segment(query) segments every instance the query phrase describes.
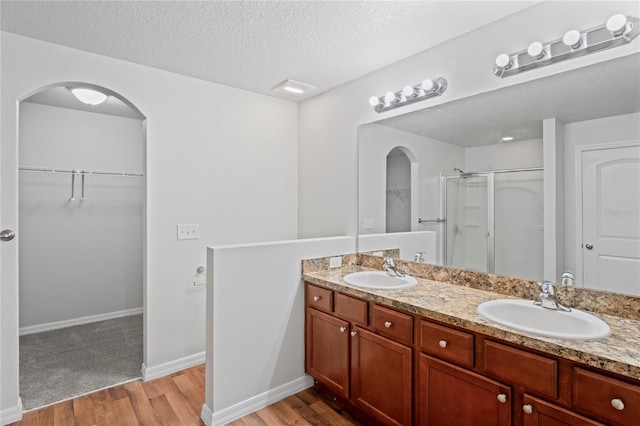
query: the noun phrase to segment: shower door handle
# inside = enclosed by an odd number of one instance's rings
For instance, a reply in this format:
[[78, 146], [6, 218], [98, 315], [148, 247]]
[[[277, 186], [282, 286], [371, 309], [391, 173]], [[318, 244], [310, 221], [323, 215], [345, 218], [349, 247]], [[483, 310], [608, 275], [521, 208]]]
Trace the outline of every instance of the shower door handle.
[[0, 232], [0, 240], [5, 241], [10, 241], [14, 239], [15, 237], [15, 232], [11, 230], [3, 230], [1, 231]]

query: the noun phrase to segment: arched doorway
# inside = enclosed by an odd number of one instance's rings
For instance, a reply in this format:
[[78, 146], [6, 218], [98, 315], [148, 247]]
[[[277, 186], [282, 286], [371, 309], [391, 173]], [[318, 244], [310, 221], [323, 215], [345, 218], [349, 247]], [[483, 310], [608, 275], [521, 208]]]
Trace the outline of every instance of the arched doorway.
[[66, 82], [47, 86], [23, 98], [19, 104], [18, 163], [19, 237], [19, 274], [20, 393], [25, 410], [31, 409], [87, 392], [140, 377], [143, 358], [143, 265], [146, 187], [145, 171], [146, 124], [144, 115], [126, 98], [107, 88], [78, 82]]

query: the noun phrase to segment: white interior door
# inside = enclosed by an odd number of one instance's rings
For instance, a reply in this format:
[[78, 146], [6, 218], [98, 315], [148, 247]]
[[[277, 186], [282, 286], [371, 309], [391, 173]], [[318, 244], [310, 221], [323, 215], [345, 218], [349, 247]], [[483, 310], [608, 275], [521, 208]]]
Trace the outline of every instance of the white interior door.
[[627, 294], [640, 295], [640, 145], [624, 147], [583, 151], [581, 155], [582, 189], [582, 257], [584, 286]]

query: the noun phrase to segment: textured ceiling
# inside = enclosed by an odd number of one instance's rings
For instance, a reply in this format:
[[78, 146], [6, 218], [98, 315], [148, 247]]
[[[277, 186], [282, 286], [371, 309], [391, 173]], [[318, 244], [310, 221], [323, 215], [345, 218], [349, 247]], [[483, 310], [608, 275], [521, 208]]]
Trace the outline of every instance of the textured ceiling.
[[633, 54], [625, 57], [520, 84], [379, 121], [378, 123], [420, 135], [467, 147], [499, 143], [501, 137], [507, 135], [514, 136], [516, 140], [542, 138], [542, 119], [557, 117], [562, 122], [568, 123], [631, 113], [640, 111], [640, 54]]
[[[538, 1], [10, 1], [2, 0], [1, 5], [1, 29], [5, 31], [248, 90], [293, 100], [301, 100], [340, 85], [450, 39], [531, 6]], [[316, 90], [298, 98], [271, 92], [272, 86], [286, 79], [293, 79], [317, 86]]]

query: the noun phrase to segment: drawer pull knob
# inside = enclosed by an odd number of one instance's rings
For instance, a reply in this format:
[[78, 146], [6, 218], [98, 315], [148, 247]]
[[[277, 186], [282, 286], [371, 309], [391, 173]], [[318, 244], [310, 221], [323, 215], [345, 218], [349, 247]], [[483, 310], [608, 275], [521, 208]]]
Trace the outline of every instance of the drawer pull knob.
[[390, 321], [386, 321], [384, 324], [384, 325], [386, 328], [390, 328], [392, 326], [392, 322]]
[[523, 409], [524, 413], [528, 414], [532, 414], [533, 410], [532, 406], [529, 404], [525, 404], [527, 405], [523, 405]]
[[343, 326], [339, 328], [340, 332], [343, 333], [346, 331], [346, 327]]
[[500, 403], [506, 403], [507, 399], [506, 395], [501, 393], [497, 395], [497, 398]]
[[355, 331], [351, 331], [350, 333], [352, 337], [355, 337], [357, 334], [357, 332]]
[[438, 344], [440, 348], [444, 348], [443, 349], [447, 347], [447, 343], [448, 344], [446, 340], [440, 340]]
[[316, 303], [317, 302], [320, 300], [320, 296], [314, 296], [313, 299]]
[[611, 400], [611, 404], [615, 409], [620, 411], [624, 410], [625, 407], [623, 401], [620, 399], [616, 398]]

